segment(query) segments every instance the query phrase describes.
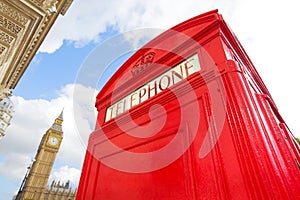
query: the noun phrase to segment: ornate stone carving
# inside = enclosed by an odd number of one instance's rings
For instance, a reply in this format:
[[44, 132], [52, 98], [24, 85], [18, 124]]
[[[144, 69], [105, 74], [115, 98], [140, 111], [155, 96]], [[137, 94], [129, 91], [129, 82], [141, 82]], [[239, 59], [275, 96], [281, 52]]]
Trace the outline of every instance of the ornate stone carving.
[[10, 20], [4, 17], [5, 16], [0, 16], [0, 27], [2, 27], [11, 32], [11, 33], [18, 34], [22, 29], [21, 27]]
[[0, 101], [5, 98], [9, 96], [11, 96], [12, 93], [10, 89], [5, 87], [2, 85], [0, 85]]
[[54, 12], [57, 12], [56, 4], [59, 2], [56, 0], [44, 0], [43, 3], [43, 7], [47, 12], [49, 15]]
[[[4, 52], [6, 48], [2, 45], [0, 43], [0, 56], [1, 56], [3, 52]], [[0, 63], [1, 63], [1, 62], [0, 61]]]
[[55, 21], [58, 16], [61, 12], [66, 12], [73, 0], [0, 0], [0, 67], [4, 71], [0, 75], [0, 83], [7, 88], [13, 89], [28, 66], [35, 53], [37, 52], [39, 46]]
[[0, 31], [0, 41], [8, 45], [12, 44], [10, 43], [15, 39], [13, 37], [9, 35], [2, 31]]
[[29, 0], [32, 2], [36, 5], [42, 8], [49, 14], [53, 13], [51, 12], [56, 12], [56, 4], [59, 2], [56, 0]]
[[6, 15], [9, 16], [20, 23], [21, 24], [25, 26], [29, 19], [27, 18], [18, 11], [12, 7], [11, 7], [3, 2], [0, 2], [0, 12], [1, 12]]
[[29, 0], [38, 6], [42, 7], [42, 2], [43, 4], [44, 0]]

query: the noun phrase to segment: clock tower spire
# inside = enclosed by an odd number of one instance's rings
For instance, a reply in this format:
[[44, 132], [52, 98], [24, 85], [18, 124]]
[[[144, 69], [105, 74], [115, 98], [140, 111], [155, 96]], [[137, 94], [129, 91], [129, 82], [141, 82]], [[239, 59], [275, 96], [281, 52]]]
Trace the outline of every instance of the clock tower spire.
[[52, 129], [58, 131], [62, 133], [62, 129], [63, 115], [63, 110], [65, 109], [63, 109], [60, 114], [55, 120], [53, 124], [50, 129]]
[[48, 181], [55, 159], [63, 138], [62, 124], [63, 120], [63, 109], [61, 114], [57, 117], [52, 125], [46, 132], [43, 136], [36, 154], [35, 158], [33, 162], [29, 168], [29, 170], [24, 179], [17, 195], [16, 200], [31, 199], [37, 200], [44, 199], [43, 194], [46, 188]]

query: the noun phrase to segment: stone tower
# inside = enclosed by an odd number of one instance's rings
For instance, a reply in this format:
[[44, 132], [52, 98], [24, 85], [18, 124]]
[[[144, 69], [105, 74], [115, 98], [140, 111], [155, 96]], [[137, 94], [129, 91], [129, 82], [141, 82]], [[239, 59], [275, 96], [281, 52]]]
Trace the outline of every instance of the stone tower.
[[0, 102], [0, 140], [1, 140], [3, 136], [4, 138], [5, 132], [7, 128], [10, 124], [11, 119], [14, 112], [14, 105], [11, 100], [7, 97], [1, 101]]
[[55, 159], [61, 143], [63, 138], [62, 124], [63, 120], [63, 110], [60, 115], [57, 117], [52, 125], [46, 132], [43, 136], [39, 146], [34, 160], [32, 164], [29, 168], [29, 170], [24, 179], [16, 198], [17, 200], [32, 199], [36, 200], [43, 199], [44, 194], [48, 181]]

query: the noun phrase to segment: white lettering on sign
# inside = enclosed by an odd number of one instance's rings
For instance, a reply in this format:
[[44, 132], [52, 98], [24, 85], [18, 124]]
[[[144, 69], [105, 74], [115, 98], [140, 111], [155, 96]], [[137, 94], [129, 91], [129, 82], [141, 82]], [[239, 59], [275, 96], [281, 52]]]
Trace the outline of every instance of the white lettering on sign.
[[106, 110], [105, 122], [106, 122], [125, 112], [135, 106], [147, 100], [168, 88], [186, 78], [192, 74], [201, 70], [199, 59], [197, 54], [195, 54], [190, 57], [184, 61], [160, 75], [151, 81], [147, 83], [135, 91], [131, 93], [119, 101], [110, 106]]

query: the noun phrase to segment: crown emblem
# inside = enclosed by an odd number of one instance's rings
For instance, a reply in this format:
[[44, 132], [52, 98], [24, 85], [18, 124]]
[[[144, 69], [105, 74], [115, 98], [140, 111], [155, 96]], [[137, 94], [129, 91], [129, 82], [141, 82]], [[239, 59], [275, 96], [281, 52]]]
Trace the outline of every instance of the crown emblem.
[[152, 63], [153, 63], [154, 57], [155, 56], [155, 52], [148, 52], [150, 53], [145, 54], [142, 56], [141, 57], [134, 65], [135, 66], [133, 66], [131, 71], [133, 76], [137, 75], [138, 74], [145, 69]]

